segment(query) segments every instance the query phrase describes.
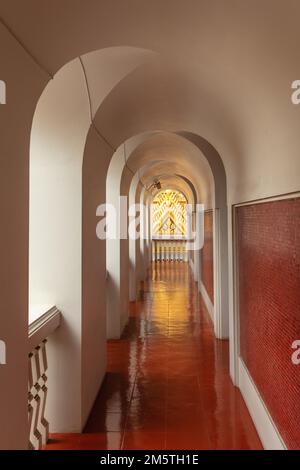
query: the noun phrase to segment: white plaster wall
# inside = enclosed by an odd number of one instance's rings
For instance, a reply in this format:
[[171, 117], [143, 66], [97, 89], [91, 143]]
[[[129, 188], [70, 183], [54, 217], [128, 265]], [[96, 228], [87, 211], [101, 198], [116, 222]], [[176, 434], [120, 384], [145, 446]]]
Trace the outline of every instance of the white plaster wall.
[[[56, 304], [63, 314], [63, 326], [48, 340], [50, 389], [46, 412], [53, 430], [60, 432], [80, 431], [85, 423], [105, 372], [106, 340], [105, 296], [107, 284], [106, 280], [105, 243], [96, 238], [96, 207], [107, 199], [105, 192], [107, 170], [111, 159], [112, 149], [94, 128], [89, 133], [84, 161], [83, 156], [91, 118], [85, 77], [79, 60], [74, 60], [63, 68], [50, 83], [40, 100], [34, 118], [31, 141], [30, 180], [30, 250], [29, 283], [30, 305]], [[83, 58], [88, 76], [92, 82], [92, 92], [96, 107], [110, 89], [129, 68], [137, 65], [135, 56], [132, 64], [128, 58], [119, 67], [120, 54], [105, 54], [102, 58], [101, 51]], [[106, 74], [98, 84], [98, 90], [94, 89], [94, 75], [106, 65]], [[117, 321], [120, 331], [120, 323], [126, 322], [117, 309], [119, 317]], [[129, 303], [122, 297], [121, 311]], [[90, 367], [96, 357], [95, 365]]]
[[146, 278], [146, 274], [148, 266], [148, 252], [147, 254], [148, 246], [148, 212], [147, 208], [144, 203], [144, 199], [146, 190], [143, 186], [140, 192], [139, 204], [140, 202], [142, 209], [142, 216], [141, 220], [142, 226], [142, 236], [140, 239], [140, 243], [139, 247], [141, 255], [142, 273], [142, 279], [145, 280]]
[[[136, 264], [136, 270], [135, 289], [138, 299], [140, 294], [141, 288], [141, 281], [143, 281], [143, 261], [141, 247], [141, 238], [137, 238], [135, 242]], [[141, 191], [143, 187], [140, 181], [139, 181], [136, 187], [135, 192], [134, 198], [135, 204], [140, 204], [140, 197]], [[140, 232], [140, 237], [142, 236], [144, 220], [145, 215], [142, 208], [139, 214], [140, 218], [140, 223], [138, 229]]]
[[96, 225], [98, 221], [96, 214], [97, 207], [106, 201], [106, 175], [111, 156], [111, 149], [101, 139], [92, 127], [88, 136], [84, 156], [82, 181], [83, 179], [82, 228], [82, 334], [81, 355], [82, 425], [85, 424], [106, 372], [106, 289], [107, 285], [106, 272], [106, 241], [99, 239], [96, 235]]
[[29, 278], [29, 305], [38, 305], [43, 303], [55, 305], [62, 311], [63, 317], [62, 325], [50, 339], [48, 345], [49, 357], [49, 392], [46, 413], [49, 418], [51, 431], [64, 432], [79, 432], [81, 428], [81, 366], [82, 324], [81, 320], [82, 308], [82, 166], [85, 140], [90, 124], [88, 104], [84, 79], [78, 60], [69, 64], [50, 82], [40, 100], [35, 113], [32, 131], [30, 153], [30, 213]]
[[36, 102], [49, 78], [24, 52], [22, 48], [0, 23], [0, 46], [1, 78], [7, 84], [7, 103], [0, 106], [0, 206], [1, 220], [0, 241], [1, 253], [0, 274], [1, 296], [0, 329], [0, 339], [6, 343], [6, 365], [0, 365], [0, 449], [28, 449], [28, 406], [27, 402], [28, 390], [27, 361], [28, 321], [28, 226], [29, 191], [28, 185], [29, 169], [28, 159], [30, 128]]
[[[120, 241], [117, 237], [117, 239], [107, 239], [106, 245], [107, 267], [108, 272], [107, 295], [107, 334], [108, 338], [119, 338], [127, 319], [128, 315], [129, 286], [128, 263], [128, 240], [124, 239]], [[121, 177], [125, 161], [124, 158], [124, 150], [122, 145], [116, 152], [113, 157], [110, 164], [107, 176], [106, 187], [106, 201], [115, 208], [117, 215], [117, 235], [120, 235], [121, 226], [120, 228], [121, 217], [128, 217], [120, 209], [121, 183]]]
[[[136, 300], [137, 290], [137, 284], [138, 254], [136, 248], [136, 246], [139, 240], [135, 240], [130, 237], [129, 240], [129, 300], [132, 301]], [[131, 183], [128, 189], [129, 195], [129, 202], [130, 214], [133, 214], [134, 210], [134, 206], [136, 203], [136, 194], [137, 188], [139, 184], [139, 171], [135, 175], [131, 175]], [[130, 215], [129, 219], [129, 223], [133, 226], [135, 225], [136, 218], [134, 215]], [[136, 211], [136, 215], [141, 217], [143, 216]], [[139, 227], [136, 228], [139, 230]]]

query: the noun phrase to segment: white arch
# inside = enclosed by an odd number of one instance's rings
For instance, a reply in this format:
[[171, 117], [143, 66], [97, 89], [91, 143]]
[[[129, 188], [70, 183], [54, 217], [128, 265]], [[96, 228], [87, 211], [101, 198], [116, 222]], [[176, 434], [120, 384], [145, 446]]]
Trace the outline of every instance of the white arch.
[[2, 105], [6, 104], [6, 83], [2, 80], [0, 80], [0, 105]]
[[[130, 266], [132, 267], [130, 284], [131, 286], [131, 295], [130, 300], [135, 300], [139, 289], [140, 282], [144, 280], [147, 266], [146, 262], [147, 258], [144, 258], [146, 240], [144, 237], [137, 240], [129, 240], [130, 260]], [[155, 174], [157, 166], [162, 162], [153, 162], [145, 165], [135, 174], [144, 179], [143, 185], [136, 185], [133, 177], [130, 189], [130, 199], [131, 203], [139, 203], [141, 207], [145, 207], [145, 211], [141, 219], [143, 224], [143, 216], [150, 225], [150, 222], [145, 215], [148, 214], [148, 209], [143, 200], [142, 194], [149, 193], [146, 188], [150, 186], [152, 181], [146, 174], [150, 172]], [[164, 176], [163, 180], [161, 175], [157, 175], [161, 181], [164, 181], [164, 185], [168, 185], [170, 189], [174, 188], [183, 193], [190, 203], [195, 204], [194, 195], [191, 191], [190, 186], [175, 175]], [[151, 228], [149, 225], [149, 233]]]
[[[136, 192], [141, 190], [144, 184], [137, 185], [146, 169], [154, 169], [159, 163], [155, 154], [149, 155], [146, 151], [148, 143], [150, 141], [150, 150], [153, 140], [158, 147], [165, 141], [166, 147], [163, 153], [161, 164], [163, 165], [170, 160], [174, 164], [170, 150], [170, 143], [172, 150], [180, 144], [184, 148], [188, 143], [183, 137], [157, 131], [152, 131], [134, 136], [119, 147], [111, 160], [107, 177], [107, 202], [114, 205], [118, 210], [120, 194], [126, 196], [130, 193], [130, 202], [140, 203], [139, 196]], [[135, 278], [134, 273], [137, 269], [138, 279], [143, 269], [139, 257], [139, 242], [123, 240], [107, 240], [107, 268], [109, 273], [108, 294], [108, 336], [115, 338], [120, 337], [128, 316], [128, 304], [129, 298], [134, 299], [138, 282]], [[201, 183], [199, 187], [199, 192], [213, 184], [210, 178], [209, 167], [204, 157], [194, 145], [189, 144], [189, 151], [193, 153], [193, 162], [196, 166], [198, 173], [189, 161], [190, 172], [195, 179], [195, 171]], [[129, 270], [131, 274], [131, 286], [129, 295], [126, 279]], [[179, 171], [187, 171], [183, 168], [188, 165], [177, 164]], [[131, 261], [128, 265], [129, 245], [131, 249]], [[208, 191], [205, 201], [209, 202], [210, 191]], [[183, 154], [177, 152], [179, 161]], [[134, 174], [133, 185], [130, 190], [130, 186]], [[188, 186], [181, 177], [182, 184]], [[186, 191], [190, 192], [191, 188], [187, 187]], [[197, 165], [197, 159], [201, 158]], [[180, 177], [173, 175], [176, 179]]]
[[[42, 309], [44, 305], [55, 304], [62, 310], [64, 320], [62, 326], [49, 342], [50, 365], [59, 360], [61, 367], [49, 367], [50, 379], [56, 388], [50, 390], [47, 411], [53, 430], [60, 432], [81, 431], [87, 418], [105, 372], [105, 296], [99, 295], [99, 289], [105, 291], [105, 258], [105, 243], [95, 238], [96, 206], [105, 200], [105, 181], [107, 169], [113, 150], [108, 143], [91, 124], [91, 119], [104, 98], [121, 79], [150, 57], [151, 52], [134, 48], [122, 47], [92, 52], [65, 65], [47, 85], [38, 103], [33, 120], [30, 150], [30, 234], [29, 289], [30, 306]], [[70, 396], [67, 402], [57, 400], [56, 396]], [[96, 356], [100, 359], [89, 367]], [[82, 160], [86, 149], [86, 159]]]

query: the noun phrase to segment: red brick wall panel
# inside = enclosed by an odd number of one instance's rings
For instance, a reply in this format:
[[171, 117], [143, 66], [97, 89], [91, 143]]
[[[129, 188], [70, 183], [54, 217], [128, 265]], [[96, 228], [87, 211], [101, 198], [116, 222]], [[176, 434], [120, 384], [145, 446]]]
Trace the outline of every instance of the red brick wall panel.
[[286, 445], [291, 449], [300, 449], [300, 367], [293, 364], [291, 360], [292, 350], [291, 345], [295, 339], [300, 339], [300, 198], [237, 207], [237, 225], [240, 328], [240, 354], [252, 377]]
[[212, 303], [214, 303], [214, 293], [213, 258], [213, 211], [206, 211], [204, 214], [204, 245], [201, 251], [201, 265], [202, 281], [209, 296]]

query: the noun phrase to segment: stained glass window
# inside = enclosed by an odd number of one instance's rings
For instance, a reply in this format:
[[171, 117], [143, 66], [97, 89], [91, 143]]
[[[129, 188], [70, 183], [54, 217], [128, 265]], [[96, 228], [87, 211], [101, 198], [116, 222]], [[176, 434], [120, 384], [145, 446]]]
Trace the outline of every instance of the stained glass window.
[[187, 202], [185, 197], [181, 192], [174, 190], [163, 190], [156, 195], [152, 203], [152, 232], [154, 236], [186, 236], [187, 232], [187, 212], [186, 208]]

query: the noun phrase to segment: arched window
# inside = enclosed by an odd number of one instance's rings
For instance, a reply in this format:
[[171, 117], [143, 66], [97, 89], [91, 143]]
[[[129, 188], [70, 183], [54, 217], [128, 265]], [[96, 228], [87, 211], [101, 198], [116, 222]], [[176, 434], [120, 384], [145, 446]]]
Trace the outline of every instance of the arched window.
[[187, 236], [187, 202], [185, 196], [179, 191], [169, 189], [161, 191], [156, 195], [152, 203], [152, 232], [153, 236]]

